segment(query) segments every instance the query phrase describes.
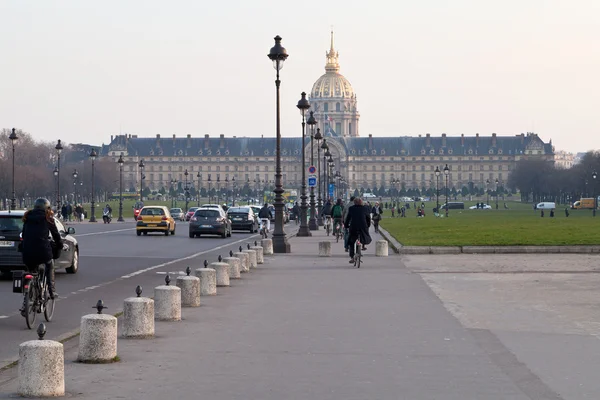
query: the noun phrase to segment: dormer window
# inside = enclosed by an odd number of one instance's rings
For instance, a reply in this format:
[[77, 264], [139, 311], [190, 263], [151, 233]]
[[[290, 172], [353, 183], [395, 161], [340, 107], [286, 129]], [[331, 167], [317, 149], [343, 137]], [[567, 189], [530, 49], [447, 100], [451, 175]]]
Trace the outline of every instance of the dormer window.
[[430, 150], [430, 154], [433, 155], [435, 154], [435, 150], [433, 148]]

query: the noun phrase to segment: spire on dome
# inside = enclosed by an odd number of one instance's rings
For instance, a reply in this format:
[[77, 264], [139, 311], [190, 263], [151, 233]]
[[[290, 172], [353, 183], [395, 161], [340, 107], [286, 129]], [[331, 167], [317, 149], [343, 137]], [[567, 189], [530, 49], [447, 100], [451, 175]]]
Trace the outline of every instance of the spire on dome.
[[331, 38], [330, 51], [326, 52], [326, 56], [327, 62], [325, 68], [327, 72], [332, 72], [337, 73], [340, 68], [338, 57], [339, 57], [339, 53], [335, 51], [334, 44], [334, 33], [332, 28], [331, 33]]

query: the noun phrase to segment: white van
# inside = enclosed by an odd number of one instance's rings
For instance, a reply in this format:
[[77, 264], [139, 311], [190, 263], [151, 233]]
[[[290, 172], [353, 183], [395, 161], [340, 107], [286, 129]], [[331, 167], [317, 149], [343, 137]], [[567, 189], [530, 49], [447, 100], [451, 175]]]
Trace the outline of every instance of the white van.
[[540, 202], [542, 203], [538, 203], [536, 207], [538, 209], [555, 209], [556, 207], [555, 202]]

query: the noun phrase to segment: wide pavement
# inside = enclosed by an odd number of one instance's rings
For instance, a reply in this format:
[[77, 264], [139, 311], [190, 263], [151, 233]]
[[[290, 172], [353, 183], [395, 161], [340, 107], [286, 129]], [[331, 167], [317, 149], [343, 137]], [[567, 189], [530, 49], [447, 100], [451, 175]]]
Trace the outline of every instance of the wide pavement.
[[[142, 285], [149, 292], [164, 280], [164, 273], [170, 271], [177, 273], [184, 271], [186, 267], [199, 268], [205, 259], [211, 262], [217, 261], [218, 255], [227, 256], [230, 250], [235, 250], [241, 245], [245, 247], [248, 242], [260, 241], [260, 235], [234, 231], [232, 237], [224, 239], [216, 236], [205, 236], [193, 239], [188, 238], [188, 222], [178, 222], [175, 236], [166, 236], [157, 233], [139, 237], [135, 235], [135, 226], [133, 220], [122, 223], [71, 223], [80, 247], [80, 266], [77, 274], [68, 274], [63, 271], [56, 271], [56, 286], [61, 298], [57, 301], [55, 314], [52, 322], [48, 324], [48, 335], [52, 338], [60, 338], [71, 333], [78, 328], [81, 316], [89, 312], [99, 299], [103, 300], [109, 308], [107, 312], [113, 312], [122, 307], [122, 299], [129, 295], [133, 295], [136, 285]], [[18, 344], [33, 333], [27, 329], [24, 318], [18, 313], [22, 300], [22, 295], [12, 293], [12, 282], [8, 280], [0, 280], [0, 368], [16, 359], [18, 355]], [[43, 321], [43, 315], [38, 314], [36, 323]]]

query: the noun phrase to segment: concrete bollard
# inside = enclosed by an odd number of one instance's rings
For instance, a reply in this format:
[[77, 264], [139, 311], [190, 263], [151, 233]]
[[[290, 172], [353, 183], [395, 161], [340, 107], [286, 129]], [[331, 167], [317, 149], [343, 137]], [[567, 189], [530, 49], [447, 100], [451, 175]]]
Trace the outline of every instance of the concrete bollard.
[[378, 240], [376, 243], [376, 256], [379, 257], [387, 257], [388, 255], [388, 242], [385, 240]]
[[257, 266], [257, 260], [256, 251], [254, 250], [243, 250], [243, 252], [248, 254], [249, 258], [249, 264], [248, 264], [250, 269], [255, 269]]
[[263, 248], [263, 255], [272, 255], [274, 254], [273, 250], [273, 246], [272, 239], [262, 239], [261, 241], [261, 245]]
[[211, 268], [200, 268], [195, 270], [195, 274], [200, 280], [200, 291], [202, 296], [211, 295], [217, 295], [216, 275], [216, 271]]
[[189, 271], [187, 276], [178, 276], [176, 280], [176, 286], [181, 289], [181, 303], [182, 307], [197, 307], [201, 305], [200, 296], [200, 278], [193, 276], [189, 276]]
[[155, 319], [163, 321], [181, 321], [181, 289], [176, 286], [169, 286], [170, 278], [168, 274], [165, 279], [166, 285], [156, 286], [154, 291], [155, 307]]
[[124, 315], [123, 337], [128, 338], [150, 338], [154, 336], [155, 329], [154, 318], [154, 302], [151, 298], [141, 297], [142, 289], [139, 285], [136, 289], [137, 297], [125, 298], [123, 311]]
[[241, 278], [240, 271], [240, 267], [241, 261], [239, 258], [235, 257], [225, 257], [222, 261], [228, 264], [229, 266], [229, 275], [230, 279], [239, 279]]
[[229, 271], [229, 264], [222, 262], [214, 262], [208, 265], [216, 271], [216, 287], [226, 287], [230, 286]]
[[264, 250], [262, 246], [253, 246], [249, 249], [256, 251], [257, 263], [258, 264], [263, 264], [264, 262], [264, 255], [263, 250]]
[[80, 362], [91, 363], [105, 363], [114, 360], [117, 355], [117, 318], [111, 315], [102, 314], [102, 309], [106, 308], [100, 299], [96, 306], [98, 313], [86, 315], [81, 318], [79, 347], [77, 360]]
[[243, 273], [249, 272], [249, 254], [244, 252], [237, 252], [232, 254], [234, 255], [232, 256], [239, 258], [240, 260], [240, 272]]
[[319, 256], [322, 257], [330, 257], [331, 255], [331, 242], [329, 241], [323, 241], [319, 242]]
[[64, 351], [63, 344], [55, 341], [47, 340], [42, 340], [46, 330], [44, 324], [40, 324], [38, 330], [39, 340], [33, 340], [22, 343], [19, 347], [18, 377], [18, 395], [26, 397], [56, 397], [65, 395], [64, 370]]

